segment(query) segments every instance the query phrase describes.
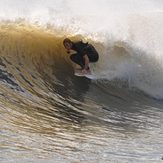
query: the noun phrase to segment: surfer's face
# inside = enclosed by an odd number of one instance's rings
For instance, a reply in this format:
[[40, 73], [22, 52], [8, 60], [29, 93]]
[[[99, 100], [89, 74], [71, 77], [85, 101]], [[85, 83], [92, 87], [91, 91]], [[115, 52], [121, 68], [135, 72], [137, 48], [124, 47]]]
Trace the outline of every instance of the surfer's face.
[[64, 45], [67, 50], [70, 50], [72, 46], [72, 43], [66, 42], [65, 41]]

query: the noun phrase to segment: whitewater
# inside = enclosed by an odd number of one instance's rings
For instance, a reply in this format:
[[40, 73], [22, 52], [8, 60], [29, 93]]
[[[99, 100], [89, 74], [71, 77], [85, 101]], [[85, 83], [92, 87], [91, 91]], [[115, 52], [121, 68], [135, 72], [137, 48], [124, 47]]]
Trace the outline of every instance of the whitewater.
[[[144, 0], [140, 1], [134, 0], [94, 0], [30, 0], [1, 0], [0, 3], [0, 154], [0, 162], [137, 162], [160, 162], [163, 155], [163, 127], [162, 123], [163, 113], [163, 39], [163, 0]], [[81, 40], [91, 43], [97, 50], [100, 57], [98, 62], [89, 64], [95, 78], [94, 80], [74, 76], [73, 66], [63, 45], [63, 40], [67, 37], [75, 41]]]

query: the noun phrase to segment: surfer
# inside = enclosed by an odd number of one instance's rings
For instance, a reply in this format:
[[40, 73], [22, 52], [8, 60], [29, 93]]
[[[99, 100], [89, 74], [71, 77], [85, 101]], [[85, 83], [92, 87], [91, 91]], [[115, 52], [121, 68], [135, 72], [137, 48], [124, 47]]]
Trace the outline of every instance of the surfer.
[[63, 44], [67, 51], [67, 53], [70, 53], [72, 49], [73, 50], [77, 52], [77, 53], [71, 55], [70, 58], [73, 62], [81, 66], [82, 73], [85, 74], [89, 74], [90, 72], [89, 63], [92, 62], [97, 62], [99, 58], [98, 52], [96, 50], [91, 44], [87, 43], [83, 43], [82, 41], [74, 42], [67, 38], [65, 40], [64, 38]]

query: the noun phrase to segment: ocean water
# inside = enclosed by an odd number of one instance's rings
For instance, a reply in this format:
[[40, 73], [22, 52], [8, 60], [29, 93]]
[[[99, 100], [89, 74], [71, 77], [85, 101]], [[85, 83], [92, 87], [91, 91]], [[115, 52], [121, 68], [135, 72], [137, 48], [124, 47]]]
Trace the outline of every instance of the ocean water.
[[[115, 163], [151, 163], [162, 162], [163, 152], [163, 59], [163, 0], [144, 0], [140, 1], [132, 0], [85, 0], [49, 0], [45, 1], [41, 0], [1, 0], [0, 3], [0, 162], [10, 163], [15, 162], [66, 162]], [[74, 76], [74, 71], [68, 55], [65, 50], [62, 43], [65, 37], [68, 37], [75, 41], [81, 39], [94, 45], [99, 53], [100, 57], [98, 62], [90, 65], [95, 79], [91, 80], [83, 77], [78, 77]]]

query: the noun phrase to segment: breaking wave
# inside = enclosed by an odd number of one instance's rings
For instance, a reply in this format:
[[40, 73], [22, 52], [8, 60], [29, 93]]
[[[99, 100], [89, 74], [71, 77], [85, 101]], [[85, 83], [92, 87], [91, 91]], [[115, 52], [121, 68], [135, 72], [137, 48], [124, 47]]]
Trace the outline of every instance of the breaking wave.
[[[163, 18], [162, 10], [159, 4], [163, 2], [143, 1], [142, 4], [146, 4], [145, 7], [140, 7], [140, 4], [135, 1], [126, 0], [123, 7], [118, 12], [114, 11], [114, 6], [119, 4], [117, 2], [105, 5], [104, 0], [99, 4], [88, 0], [87, 4], [94, 4], [91, 9], [87, 8], [81, 9], [79, 14], [79, 6], [86, 2], [78, 2], [73, 1], [69, 3], [65, 0], [56, 2], [52, 1], [42, 2], [44, 5], [36, 2], [31, 5], [25, 1], [16, 1], [6, 3], [2, 1], [0, 5], [4, 7], [1, 11], [0, 36], [1, 80], [7, 84], [16, 86], [23, 90], [28, 90], [32, 91], [36, 85], [40, 92], [47, 88], [41, 75], [48, 78], [47, 82], [57, 82], [58, 78], [54, 72], [61, 77], [62, 75], [69, 74], [68, 81], [73, 77], [73, 70], [68, 56], [63, 47], [62, 42], [65, 37], [69, 37], [73, 40], [77, 40], [82, 39], [91, 43], [95, 46], [100, 55], [100, 59], [98, 63], [90, 65], [98, 83], [102, 84], [109, 82], [119, 86], [126, 84], [128, 88], [138, 89], [155, 98], [163, 98], [163, 64], [162, 45], [163, 41], [162, 36], [163, 31], [160, 27], [162, 26]], [[103, 10], [99, 12], [98, 8]], [[128, 6], [132, 7], [129, 10]]]

